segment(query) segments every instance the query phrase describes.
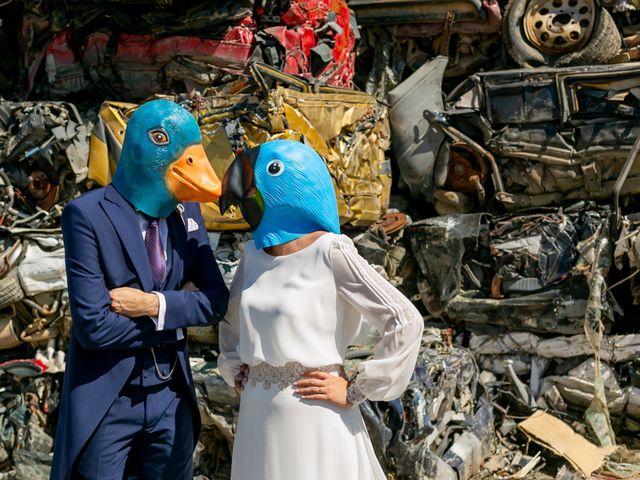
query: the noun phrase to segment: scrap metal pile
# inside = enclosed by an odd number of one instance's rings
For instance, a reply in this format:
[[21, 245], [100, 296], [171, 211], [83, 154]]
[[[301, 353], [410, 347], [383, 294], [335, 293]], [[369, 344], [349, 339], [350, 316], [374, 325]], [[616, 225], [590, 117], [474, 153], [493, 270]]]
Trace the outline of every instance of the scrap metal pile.
[[[6, 50], [0, 62], [0, 410], [0, 479], [47, 479], [70, 328], [60, 216], [67, 201], [88, 190], [108, 183], [116, 167], [129, 116], [141, 103], [159, 97], [173, 99], [193, 114], [200, 126], [206, 153], [220, 177], [238, 152], [275, 138], [305, 141], [323, 157], [333, 178], [343, 231], [352, 237], [361, 255], [415, 303], [425, 316], [423, 345], [409, 389], [394, 402], [366, 402], [360, 406], [378, 456], [389, 478], [453, 480], [496, 478], [640, 478], [640, 328], [637, 321], [640, 302], [640, 160], [640, 63], [630, 63], [640, 58], [640, 2], [636, 0], [385, 1], [355, 0], [109, 0], [9, 0], [0, 4], [0, 37]], [[217, 371], [217, 330], [213, 327], [190, 330], [190, 350], [203, 431], [193, 459], [199, 480], [228, 479], [239, 398]], [[249, 229], [237, 209], [222, 216], [214, 203], [202, 207], [212, 246], [227, 284], [232, 281]], [[370, 355], [380, 334], [365, 323], [348, 353], [347, 374]]]

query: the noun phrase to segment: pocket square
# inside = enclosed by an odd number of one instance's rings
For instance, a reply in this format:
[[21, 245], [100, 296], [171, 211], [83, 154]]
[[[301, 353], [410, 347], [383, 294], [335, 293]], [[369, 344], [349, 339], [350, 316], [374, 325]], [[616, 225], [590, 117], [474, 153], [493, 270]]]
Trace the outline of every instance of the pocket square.
[[199, 226], [197, 222], [192, 218], [188, 218], [187, 221], [187, 231], [190, 232], [196, 231], [199, 230]]

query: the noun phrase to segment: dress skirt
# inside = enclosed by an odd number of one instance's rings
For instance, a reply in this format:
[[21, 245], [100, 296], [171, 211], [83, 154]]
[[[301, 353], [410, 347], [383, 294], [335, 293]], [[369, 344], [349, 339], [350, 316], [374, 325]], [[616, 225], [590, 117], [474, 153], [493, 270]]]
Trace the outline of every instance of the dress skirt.
[[385, 475], [376, 457], [358, 406], [347, 409], [334, 406], [326, 402], [311, 400], [303, 400], [293, 392], [293, 387], [289, 386], [283, 389], [276, 385], [265, 388], [261, 382], [253, 386], [248, 381], [241, 395], [240, 410], [234, 444], [231, 480], [387, 480]]

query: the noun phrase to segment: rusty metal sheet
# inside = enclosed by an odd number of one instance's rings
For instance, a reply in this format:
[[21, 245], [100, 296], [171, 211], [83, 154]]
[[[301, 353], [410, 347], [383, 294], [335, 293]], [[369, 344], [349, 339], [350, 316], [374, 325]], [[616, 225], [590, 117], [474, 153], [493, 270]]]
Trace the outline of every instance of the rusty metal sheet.
[[362, 25], [379, 24], [428, 23], [445, 23], [451, 12], [455, 14], [456, 22], [480, 22], [484, 20], [480, 3], [471, 1], [457, 1], [451, 2], [443, 0], [416, 0], [412, 1], [398, 0], [350, 0], [347, 5], [355, 11], [358, 20]]
[[[341, 222], [356, 226], [367, 226], [379, 219], [389, 205], [391, 182], [391, 167], [385, 153], [389, 146], [389, 129], [387, 108], [373, 97], [364, 93], [345, 89], [328, 89], [319, 93], [301, 92], [292, 88], [277, 87], [262, 94], [219, 95], [199, 98], [197, 102], [183, 101], [200, 123], [204, 146], [215, 169], [222, 176], [234, 155], [243, 150], [273, 139], [305, 140], [324, 158], [334, 181]], [[138, 105], [106, 102], [102, 107], [92, 135], [89, 165], [90, 177], [102, 185], [108, 183], [117, 163], [128, 116]], [[237, 209], [222, 216], [214, 203], [202, 206], [207, 227], [213, 230], [231, 230], [248, 228]]]

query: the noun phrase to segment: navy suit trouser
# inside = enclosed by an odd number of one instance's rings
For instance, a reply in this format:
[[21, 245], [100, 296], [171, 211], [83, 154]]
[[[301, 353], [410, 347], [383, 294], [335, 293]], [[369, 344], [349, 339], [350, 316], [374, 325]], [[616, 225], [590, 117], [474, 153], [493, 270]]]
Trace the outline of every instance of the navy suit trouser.
[[190, 394], [180, 374], [176, 372], [168, 382], [149, 387], [137, 385], [126, 385], [112, 405], [77, 459], [72, 478], [80, 480], [122, 480], [128, 474], [133, 474], [134, 478], [159, 480], [163, 479], [180, 480], [192, 480], [193, 428], [193, 409]]

